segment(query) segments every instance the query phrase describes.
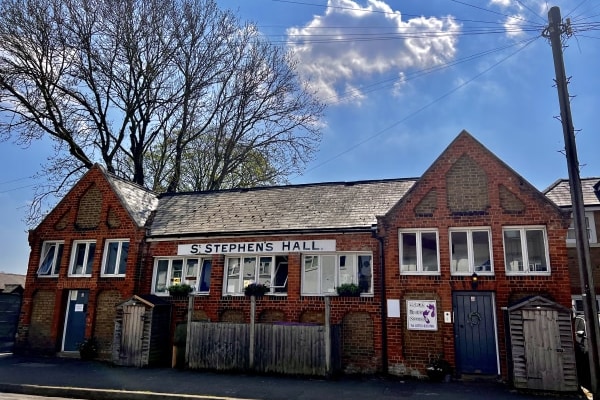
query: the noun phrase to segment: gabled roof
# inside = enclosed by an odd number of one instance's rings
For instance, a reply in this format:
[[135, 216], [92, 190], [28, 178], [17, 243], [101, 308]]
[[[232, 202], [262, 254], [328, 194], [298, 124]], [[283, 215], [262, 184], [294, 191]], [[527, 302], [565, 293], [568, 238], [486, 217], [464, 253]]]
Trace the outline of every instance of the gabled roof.
[[[568, 179], [560, 179], [554, 183], [544, 191], [545, 196], [560, 207], [571, 207], [572, 203], [570, 189], [570, 184]], [[600, 182], [600, 178], [596, 177], [597, 178], [580, 178], [582, 189], [583, 201], [585, 206], [600, 206], [600, 200], [598, 191]]]
[[189, 193], [167, 194], [160, 196], [158, 207], [149, 232], [149, 237], [174, 236], [213, 235], [289, 232], [302, 232], [336, 230], [363, 230], [368, 229], [377, 222], [376, 216], [385, 214], [415, 183], [417, 179], [391, 179], [386, 180], [326, 183], [247, 189]]
[[145, 188], [134, 183], [120, 178], [106, 171], [105, 168], [99, 165], [107, 180], [111, 185], [115, 193], [120, 199], [122, 204], [127, 210], [132, 218], [138, 226], [143, 227], [147, 221], [152, 212], [155, 211], [158, 204], [158, 200], [157, 196], [154, 192], [150, 191]]

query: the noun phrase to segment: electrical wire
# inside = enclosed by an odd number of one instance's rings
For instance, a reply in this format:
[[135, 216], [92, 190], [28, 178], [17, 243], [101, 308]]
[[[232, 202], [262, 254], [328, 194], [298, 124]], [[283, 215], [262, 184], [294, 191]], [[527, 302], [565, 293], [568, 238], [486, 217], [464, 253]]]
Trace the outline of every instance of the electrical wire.
[[[360, 141], [341, 152], [304, 171], [309, 172], [319, 168], [335, 160], [359, 147], [412, 118], [427, 109], [469, 84], [496, 67], [522, 51], [541, 37], [540, 35], [536, 37], [532, 38], [521, 47], [514, 52], [493, 64], [487, 68], [438, 97], [414, 111], [400, 120], [397, 121]], [[297, 175], [291, 178], [300, 177], [302, 175]]]

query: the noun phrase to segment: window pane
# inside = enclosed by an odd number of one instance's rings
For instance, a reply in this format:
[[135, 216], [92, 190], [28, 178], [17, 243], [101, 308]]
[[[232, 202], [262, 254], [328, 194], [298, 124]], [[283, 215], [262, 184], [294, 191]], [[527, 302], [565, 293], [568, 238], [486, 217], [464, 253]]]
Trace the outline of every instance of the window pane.
[[335, 287], [336, 259], [338, 257], [331, 255], [321, 256], [322, 263], [321, 268], [322, 275], [321, 286], [321, 293], [335, 293]]
[[259, 282], [265, 285], [271, 286], [272, 263], [273, 257], [260, 257], [259, 262]]
[[240, 291], [239, 283], [240, 265], [240, 258], [228, 258], [227, 272], [226, 293], [239, 293]]
[[245, 287], [252, 283], [256, 282], [256, 257], [244, 257], [243, 283], [243, 287]]
[[76, 245], [75, 254], [74, 265], [72, 266], [71, 273], [75, 275], [79, 275], [83, 274], [84, 270], [84, 266], [86, 250], [86, 243], [79, 243]]
[[470, 271], [468, 257], [467, 232], [451, 232], [451, 264], [453, 272], [464, 272], [466, 273]]
[[155, 293], [159, 293], [166, 292], [167, 288], [168, 261], [169, 260], [159, 260], [157, 266], [156, 278], [155, 289]]
[[362, 293], [372, 293], [372, 267], [371, 256], [359, 255], [358, 258], [358, 279], [360, 291]]
[[197, 259], [187, 259], [186, 264], [186, 271], [185, 275], [187, 279], [192, 279], [192, 280], [197, 278], [199, 260]]
[[54, 257], [56, 246], [54, 243], [46, 243], [43, 247], [43, 260], [38, 270], [38, 275], [49, 275], [52, 273], [51, 271], [54, 260]]
[[510, 272], [514, 272], [523, 271], [523, 258], [521, 244], [521, 236], [519, 230], [505, 230], [504, 233], [505, 259], [506, 266], [506, 270]]
[[89, 243], [89, 245], [87, 249], [88, 251], [87, 257], [86, 270], [85, 274], [90, 275], [91, 275], [92, 271], [92, 267], [94, 259], [95, 251], [95, 243]]
[[64, 243], [59, 243], [58, 246], [58, 253], [55, 258], [55, 260], [53, 264], [53, 270], [51, 274], [55, 275], [59, 274], [63, 251], [64, 247]]
[[438, 261], [437, 254], [438, 256], [437, 245], [437, 236], [435, 232], [421, 233], [422, 247], [422, 253], [423, 271], [438, 271]]
[[526, 230], [527, 249], [529, 266], [529, 270], [532, 272], [539, 272], [548, 271], [548, 266], [546, 256], [543, 231], [541, 230]]
[[104, 274], [114, 274], [115, 272], [117, 260], [117, 255], [119, 247], [119, 242], [109, 242], [108, 245], [106, 258], [105, 265]]
[[210, 280], [212, 265], [211, 260], [204, 260], [199, 284], [199, 291], [204, 292], [208, 292], [210, 288]]
[[175, 259], [177, 260], [172, 260], [171, 275], [171, 280], [170, 284], [173, 285], [180, 284], [182, 283], [183, 263], [183, 259]]
[[276, 256], [275, 260], [276, 264], [274, 282], [275, 293], [287, 293], [288, 268], [287, 256]]
[[129, 243], [130, 242], [122, 242], [121, 245], [121, 253], [119, 263], [118, 274], [124, 275], [126, 272], [126, 266], [128, 257]]
[[486, 231], [476, 231], [472, 233], [474, 266], [476, 272], [480, 271], [491, 272], [491, 261], [489, 241], [489, 233]]
[[402, 263], [402, 271], [417, 271], [417, 264], [416, 241], [416, 233], [402, 233], [402, 253], [401, 257]]
[[354, 278], [355, 272], [355, 265], [354, 267], [355, 255], [340, 255], [339, 258], [339, 285], [343, 284], [356, 283]]
[[303, 293], [319, 293], [319, 260], [318, 256], [304, 256], [304, 272]]

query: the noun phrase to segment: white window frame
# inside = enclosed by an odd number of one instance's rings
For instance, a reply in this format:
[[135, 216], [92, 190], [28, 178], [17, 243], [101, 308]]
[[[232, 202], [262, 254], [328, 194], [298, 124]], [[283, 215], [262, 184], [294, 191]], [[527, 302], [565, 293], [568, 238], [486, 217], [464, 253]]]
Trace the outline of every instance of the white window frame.
[[[334, 253], [307, 253], [302, 255], [302, 261], [301, 292], [303, 296], [326, 296], [337, 295], [336, 287], [344, 283], [353, 283], [359, 286], [359, 267], [358, 263], [359, 257], [370, 257], [370, 277], [369, 292], [361, 293], [361, 296], [373, 296], [373, 254], [368, 252], [336, 252]], [[307, 257], [317, 257], [319, 261], [317, 266], [319, 279], [318, 282], [318, 289], [314, 292], [308, 292], [305, 283], [306, 261]], [[329, 288], [325, 292], [321, 286], [323, 273], [322, 269], [323, 265], [322, 261], [323, 257], [335, 257], [334, 276], [334, 283], [333, 288]], [[352, 257], [352, 271], [346, 271], [344, 275], [351, 275], [351, 282], [341, 282], [340, 276], [341, 272], [340, 261], [342, 257]]]
[[[505, 266], [505, 271], [507, 276], [537, 275], [546, 276], [551, 275], [551, 270], [547, 232], [545, 226], [529, 225], [525, 226], [504, 226], [502, 230], [503, 248], [503, 254]], [[544, 254], [547, 267], [546, 271], [537, 271], [535, 266], [538, 265], [529, 259], [528, 250], [526, 240], [526, 232], [537, 230], [542, 232], [543, 236]], [[522, 258], [523, 258], [522, 267], [523, 271], [513, 270], [511, 265], [509, 269], [509, 264], [506, 258], [506, 254], [505, 231], [509, 230], [518, 230], [520, 234]], [[531, 270], [533, 266], [535, 270]]]
[[[437, 229], [418, 228], [420, 229], [398, 229], [399, 260], [400, 274], [403, 275], [441, 275], [440, 252], [440, 246], [439, 233]], [[423, 268], [422, 239], [423, 233], [434, 233], [436, 238], [436, 253], [437, 271], [424, 271]], [[402, 236], [405, 234], [416, 234], [416, 271], [406, 270], [405, 265], [403, 262], [403, 240]]]
[[[96, 246], [96, 240], [77, 240], [72, 243], [71, 255], [69, 264], [68, 277], [91, 277], [93, 270], [93, 264], [95, 256]], [[74, 269], [77, 256], [77, 250], [80, 245], [85, 245], [85, 251], [83, 263], [83, 268], [88, 268], [86, 267], [90, 262], [90, 246], [94, 245], [94, 250], [91, 255], [92, 258], [91, 263], [90, 272], [86, 273], [85, 269], [82, 269], [82, 273], [75, 273]]]
[[[579, 315], [583, 315], [584, 313], [583, 296], [581, 295], [573, 295], [571, 296], [572, 300], [572, 308], [574, 316]], [[596, 295], [596, 305], [598, 310], [600, 310], [600, 295]], [[581, 308], [577, 307], [579, 301], [580, 303], [581, 301]]]
[[[59, 275], [60, 265], [62, 259], [62, 255], [64, 251], [64, 241], [60, 240], [55, 240], [51, 241], [43, 241], [42, 248], [40, 256], [40, 261], [37, 272], [37, 277], [56, 277]], [[42, 266], [51, 247], [55, 249], [49, 269], [49, 273], [41, 273]]]
[[[151, 293], [160, 296], [169, 296], [168, 288], [175, 284], [187, 284], [191, 286], [193, 294], [206, 295], [210, 294], [210, 287], [211, 279], [208, 275], [208, 290], [201, 289], [201, 282], [207, 272], [212, 274], [212, 257], [155, 257], [154, 263]], [[158, 270], [158, 266], [161, 261], [167, 262], [167, 270], [164, 290], [157, 290]], [[182, 265], [181, 276], [177, 277], [173, 276], [173, 261], [181, 261]], [[195, 266], [196, 270], [192, 272], [189, 268], [190, 266], [190, 261], [196, 261]]]
[[[287, 296], [287, 286], [289, 275], [289, 269], [283, 285], [272, 285], [276, 278], [278, 270], [284, 266], [288, 267], [289, 260], [287, 254], [236, 254], [238, 255], [225, 257], [224, 268], [223, 285], [222, 292], [223, 296], [243, 296], [245, 287], [249, 284], [255, 282], [262, 283], [269, 287], [269, 291], [266, 295], [283, 296]], [[255, 259], [253, 279], [245, 279], [244, 274], [244, 259]], [[234, 259], [239, 261], [237, 273], [230, 275], [237, 278], [237, 282], [234, 282], [229, 275], [229, 265]], [[263, 270], [264, 265], [261, 263], [261, 259], [271, 259], [271, 269], [268, 279]]]
[[[464, 276], [471, 275], [476, 272], [479, 275], [494, 275], [493, 257], [492, 250], [492, 235], [490, 227], [470, 227], [468, 228], [451, 228], [449, 231], [449, 245], [450, 253], [451, 275]], [[487, 232], [488, 238], [488, 245], [490, 269], [489, 271], [482, 270], [475, 267], [474, 257], [473, 234], [476, 232]], [[467, 253], [468, 271], [456, 271], [453, 264], [452, 250], [453, 246], [452, 237], [453, 233], [467, 233]]]
[[[129, 246], [129, 239], [107, 239], [105, 243], [101, 273], [101, 277], [122, 277], [126, 276], [127, 266], [128, 261], [129, 257], [125, 258], [125, 273], [119, 273], [122, 252], [124, 243]], [[111, 272], [107, 272], [108, 254], [110, 245], [115, 243], [118, 244], [117, 255], [116, 253], [115, 261], [116, 261], [115, 265], [110, 266]]]
[[[596, 225], [595, 227], [594, 211], [585, 211], [586, 228], [588, 236], [588, 240], [590, 244], [596, 244], [597, 242]], [[575, 234], [574, 224], [574, 220], [572, 220], [567, 232], [567, 236], [566, 243], [573, 245], [576, 243]]]

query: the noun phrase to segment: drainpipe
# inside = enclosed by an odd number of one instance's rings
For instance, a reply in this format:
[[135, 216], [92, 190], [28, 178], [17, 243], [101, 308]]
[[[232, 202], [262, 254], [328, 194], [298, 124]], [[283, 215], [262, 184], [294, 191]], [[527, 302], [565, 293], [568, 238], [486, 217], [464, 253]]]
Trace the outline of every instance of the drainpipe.
[[388, 373], [388, 354], [387, 331], [387, 297], [385, 287], [385, 266], [384, 243], [384, 237], [378, 235], [378, 228], [377, 224], [372, 224], [371, 229], [372, 237], [378, 240], [379, 246], [379, 270], [380, 280], [381, 302], [381, 330], [382, 372], [387, 375]]

